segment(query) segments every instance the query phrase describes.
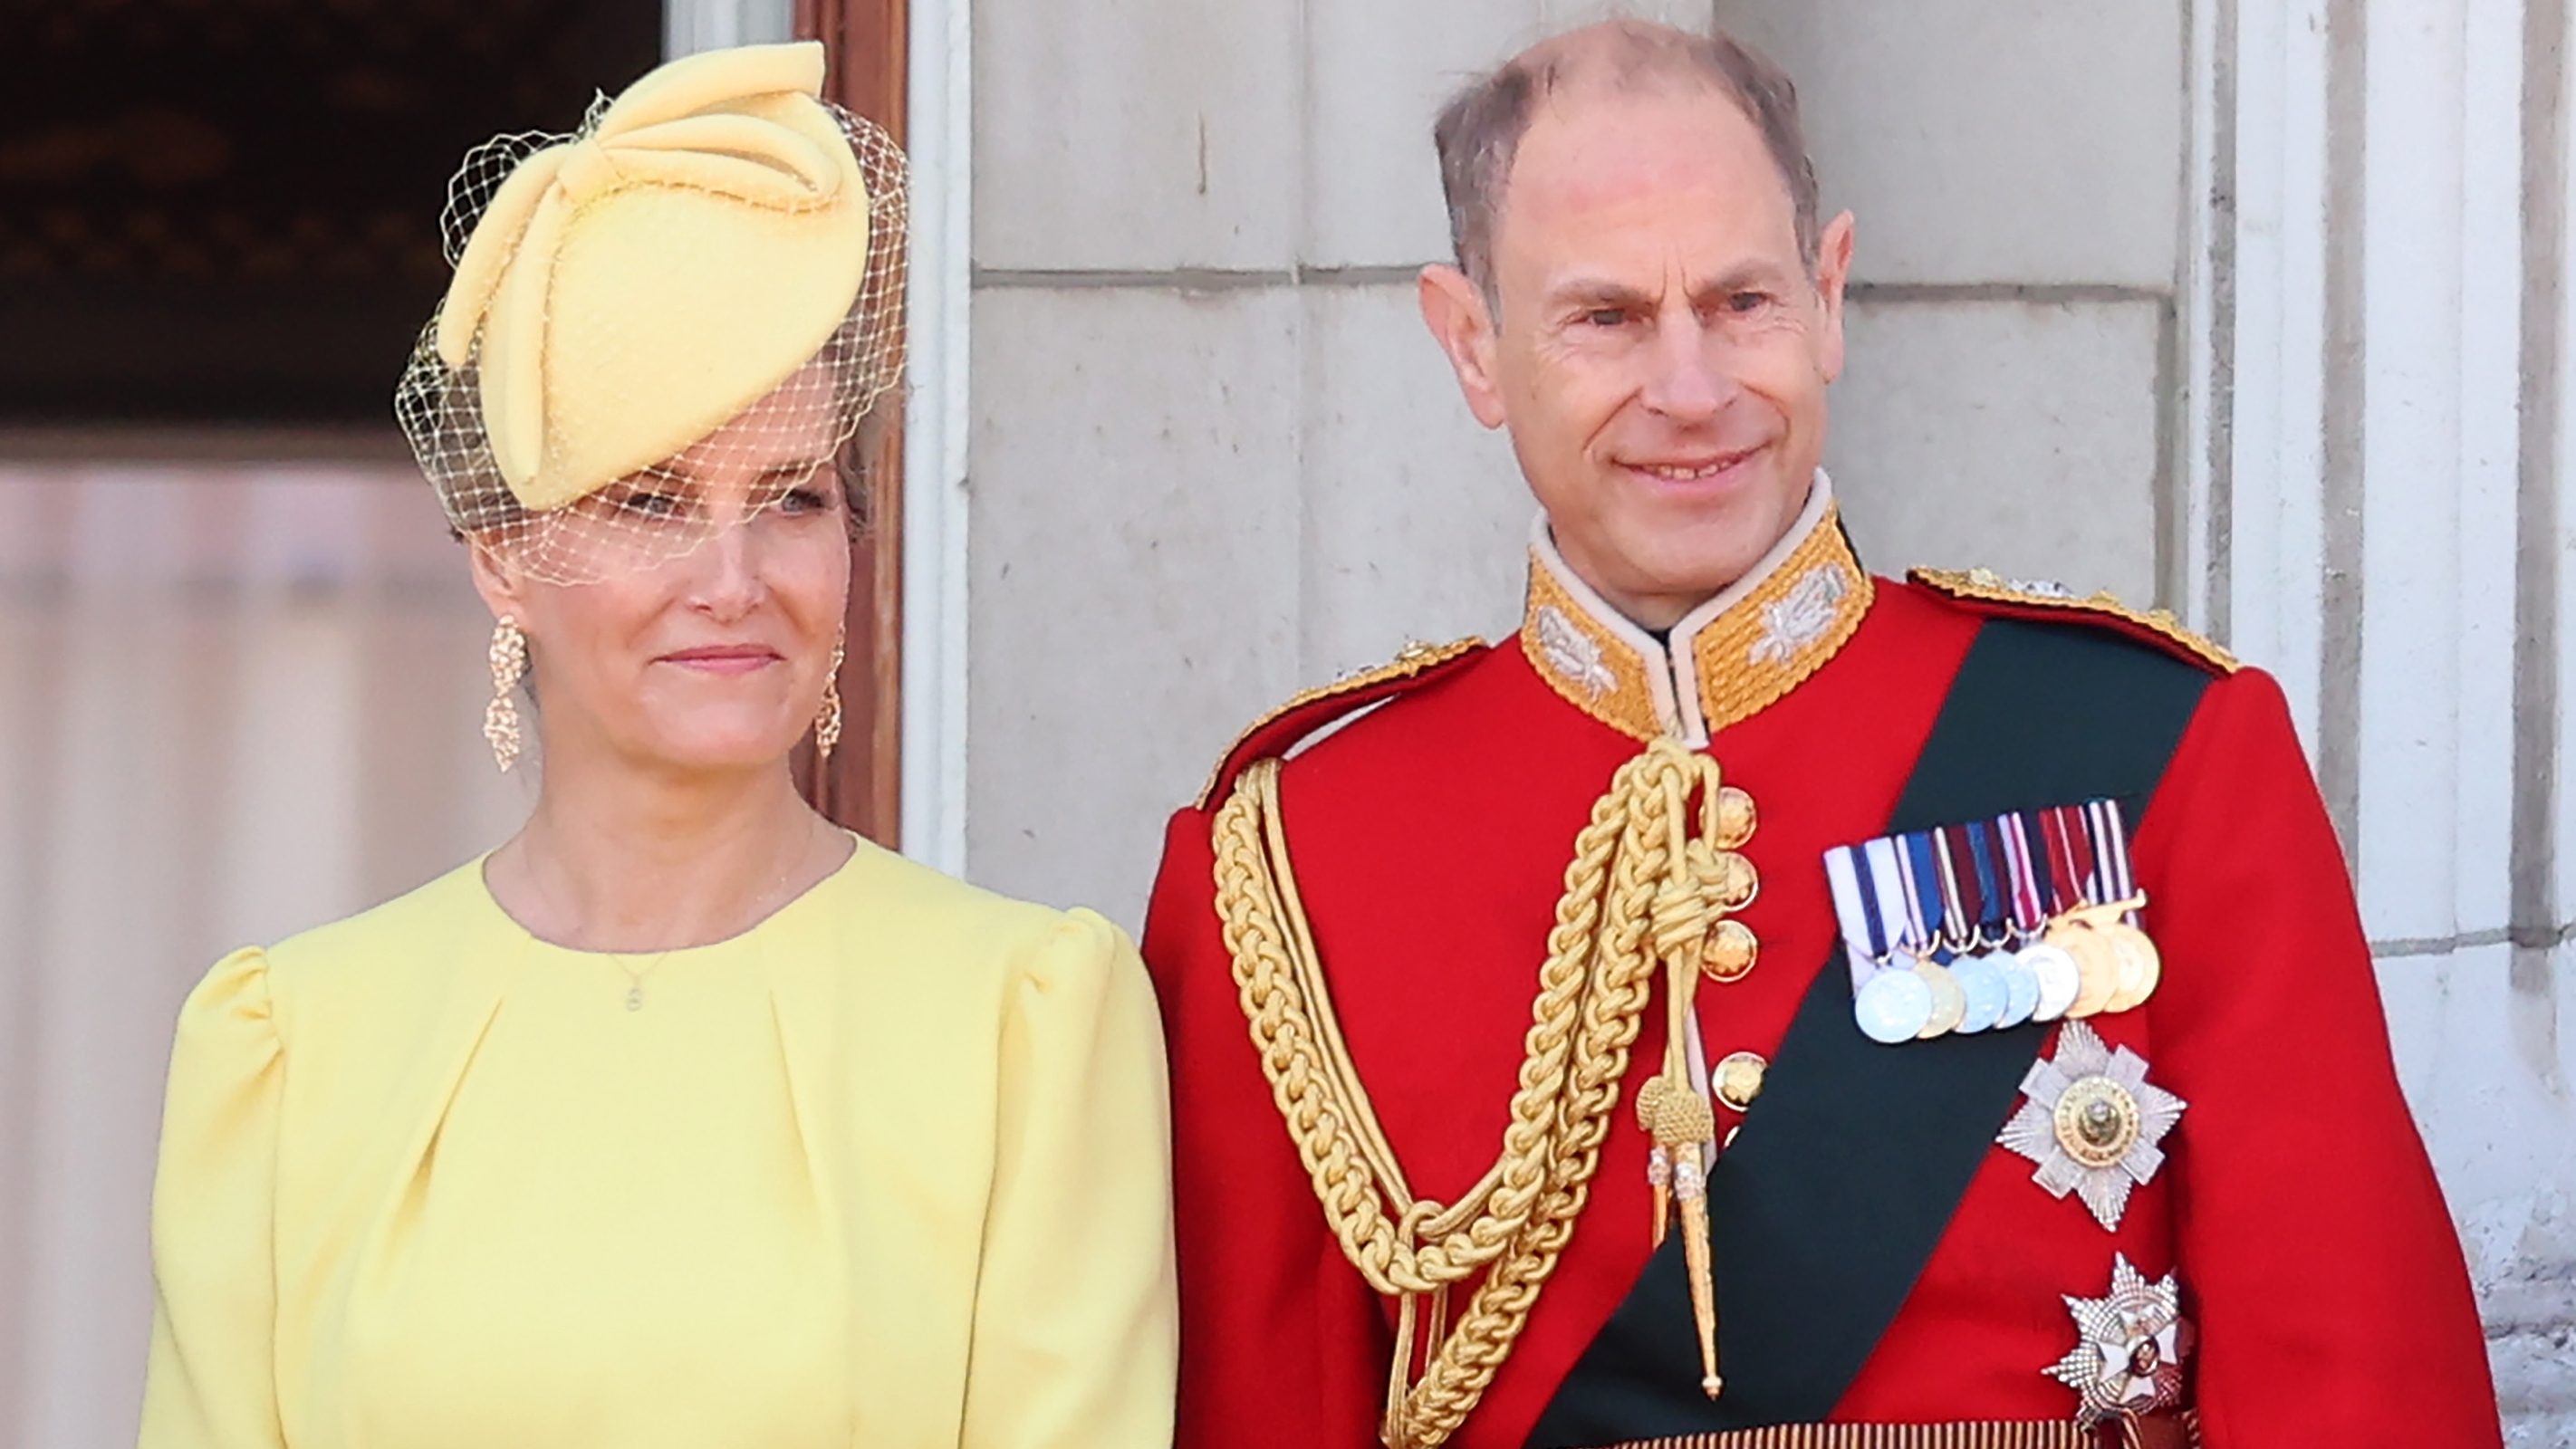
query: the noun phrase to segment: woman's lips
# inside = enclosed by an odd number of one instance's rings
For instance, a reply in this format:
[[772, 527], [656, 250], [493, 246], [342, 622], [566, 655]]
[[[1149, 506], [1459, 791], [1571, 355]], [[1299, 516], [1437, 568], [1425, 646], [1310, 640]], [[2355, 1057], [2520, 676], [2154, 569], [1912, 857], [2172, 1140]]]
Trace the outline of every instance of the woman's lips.
[[709, 646], [676, 651], [659, 657], [660, 661], [710, 673], [731, 675], [748, 673], [781, 661], [781, 655], [765, 646], [738, 645], [734, 646]]

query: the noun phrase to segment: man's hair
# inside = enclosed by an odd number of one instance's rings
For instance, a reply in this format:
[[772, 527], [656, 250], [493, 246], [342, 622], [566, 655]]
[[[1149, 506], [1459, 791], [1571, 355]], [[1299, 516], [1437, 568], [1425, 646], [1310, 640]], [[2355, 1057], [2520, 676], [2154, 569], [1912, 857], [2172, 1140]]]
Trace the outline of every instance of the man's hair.
[[1499, 210], [1519, 144], [1531, 124], [1539, 101], [1575, 84], [1598, 85], [1614, 93], [1677, 81], [1709, 87], [1731, 99], [1757, 128], [1791, 198], [1800, 257], [1812, 275], [1820, 246], [1818, 185], [1806, 147], [1794, 84], [1780, 66], [1725, 32], [1703, 35], [1636, 20], [1616, 20], [1544, 41], [1467, 84], [1443, 107], [1434, 127], [1454, 251], [1460, 268], [1490, 297], [1493, 293], [1492, 246]]

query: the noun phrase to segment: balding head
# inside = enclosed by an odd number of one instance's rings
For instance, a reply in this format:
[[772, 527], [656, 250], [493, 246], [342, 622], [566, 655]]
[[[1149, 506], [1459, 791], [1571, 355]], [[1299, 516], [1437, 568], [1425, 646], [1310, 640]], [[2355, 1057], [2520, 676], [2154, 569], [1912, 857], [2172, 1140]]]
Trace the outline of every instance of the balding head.
[[1617, 610], [1647, 629], [1663, 629], [1747, 573], [1801, 517], [1823, 453], [1828, 389], [1843, 367], [1842, 302], [1855, 229], [1848, 214], [1821, 225], [1787, 79], [1735, 42], [1627, 21], [1587, 27], [1529, 51], [1470, 88], [1442, 116], [1440, 134], [1460, 264], [1426, 266], [1417, 282], [1426, 323], [1450, 359], [1470, 408], [1487, 427], [1505, 427], [1563, 561]]
[[1820, 233], [1818, 186], [1807, 151], [1793, 83], [1769, 60], [1726, 34], [1703, 35], [1638, 20], [1613, 20], [1571, 31], [1532, 47], [1467, 85], [1443, 108], [1434, 129], [1454, 248], [1460, 269], [1491, 293], [1493, 236], [1515, 156], [1543, 100], [1580, 100], [1589, 95], [1626, 95], [1659, 89], [1713, 92], [1732, 100], [1759, 132], [1790, 198], [1801, 256], [1812, 272], [1817, 259]]

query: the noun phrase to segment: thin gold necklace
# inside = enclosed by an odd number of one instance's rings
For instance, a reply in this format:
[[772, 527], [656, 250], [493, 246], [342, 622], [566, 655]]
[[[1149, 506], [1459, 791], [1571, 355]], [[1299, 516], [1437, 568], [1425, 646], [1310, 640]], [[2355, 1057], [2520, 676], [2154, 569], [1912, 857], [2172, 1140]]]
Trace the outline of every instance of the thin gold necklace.
[[[629, 987], [625, 997], [626, 1010], [638, 1013], [644, 1005], [643, 981], [681, 947], [667, 948], [654, 956], [651, 961], [638, 970], [625, 956], [615, 953], [606, 953], [628, 979]], [[529, 876], [531, 883], [550, 908], [555, 908], [554, 899], [537, 872], [532, 869]]]
[[[604, 953], [630, 981], [625, 998], [626, 1009], [631, 1012], [640, 1011], [644, 1004], [643, 979], [659, 968], [678, 948], [666, 948], [640, 969], [633, 966], [627, 957], [618, 953]], [[559, 912], [551, 891], [542, 880], [541, 873], [531, 869], [529, 876], [530, 883], [549, 908]]]
[[626, 1009], [631, 1012], [640, 1011], [644, 1005], [643, 979], [657, 969], [677, 948], [661, 952], [639, 971], [622, 956], [610, 957], [631, 982], [625, 998]]

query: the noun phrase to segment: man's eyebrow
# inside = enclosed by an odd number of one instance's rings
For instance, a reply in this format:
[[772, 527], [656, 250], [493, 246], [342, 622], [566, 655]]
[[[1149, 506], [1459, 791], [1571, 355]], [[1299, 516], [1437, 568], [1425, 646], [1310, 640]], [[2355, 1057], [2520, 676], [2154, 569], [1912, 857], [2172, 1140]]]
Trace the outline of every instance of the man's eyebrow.
[[1575, 305], [1630, 308], [1651, 307], [1656, 299], [1652, 295], [1629, 284], [1606, 279], [1577, 276], [1554, 285], [1544, 295], [1549, 306]]
[[1694, 296], [1701, 297], [1727, 294], [1749, 289], [1785, 286], [1789, 273], [1775, 264], [1763, 260], [1745, 263], [1711, 278], [1694, 284]]
[[[1548, 307], [1616, 307], [1628, 309], [1651, 309], [1659, 304], [1660, 296], [1624, 282], [1578, 275], [1556, 284], [1544, 294]], [[1787, 285], [1787, 272], [1773, 263], [1753, 260], [1691, 284], [1691, 295], [1695, 301], [1704, 301], [1751, 289], [1776, 289]]]

